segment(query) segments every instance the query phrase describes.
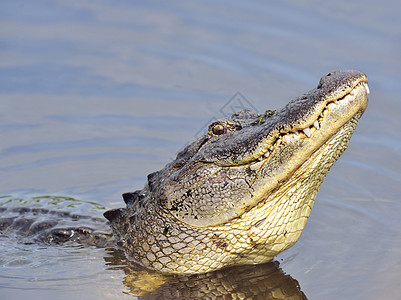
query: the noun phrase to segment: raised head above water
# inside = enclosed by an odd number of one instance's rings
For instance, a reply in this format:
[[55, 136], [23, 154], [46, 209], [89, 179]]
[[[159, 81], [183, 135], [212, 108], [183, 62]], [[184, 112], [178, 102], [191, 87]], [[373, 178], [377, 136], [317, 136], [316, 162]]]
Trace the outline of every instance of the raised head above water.
[[143, 190], [123, 195], [128, 208], [108, 211], [104, 214], [110, 221], [121, 244], [134, 259], [148, 267], [164, 272], [181, 273], [192, 273], [207, 272], [229, 265], [262, 263], [270, 260], [277, 254], [293, 245], [299, 238], [312, 208], [318, 190], [330, 168], [345, 150], [358, 121], [367, 107], [368, 83], [366, 75], [357, 71], [336, 71], [322, 77], [317, 87], [291, 101], [282, 109], [261, 114], [245, 110], [239, 111], [230, 118], [218, 120], [209, 125], [209, 131], [178, 154], [176, 159], [163, 169], [148, 176], [148, 181]]

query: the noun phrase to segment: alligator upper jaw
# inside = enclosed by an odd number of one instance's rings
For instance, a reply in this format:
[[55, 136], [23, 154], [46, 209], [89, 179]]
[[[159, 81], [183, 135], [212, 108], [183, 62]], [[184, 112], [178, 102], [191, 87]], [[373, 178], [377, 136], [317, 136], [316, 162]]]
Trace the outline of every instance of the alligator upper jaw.
[[324, 132], [329, 136], [335, 132], [331, 129], [339, 129], [338, 123], [344, 124], [352, 114], [356, 113], [355, 109], [365, 111], [367, 100], [353, 104], [352, 98], [361, 94], [368, 94], [366, 75], [358, 71], [339, 71], [328, 74], [321, 79], [318, 87], [291, 101], [282, 109], [258, 122], [258, 120], [236, 132], [230, 132], [201, 146], [201, 147], [186, 164], [181, 173], [183, 174], [199, 162], [212, 164], [223, 167], [233, 167], [241, 165], [246, 165], [269, 155], [278, 139], [289, 133], [301, 133], [307, 137], [311, 134], [312, 129], [320, 128], [321, 114], [333, 103], [349, 103], [350, 111], [343, 109], [334, 117], [340, 121], [333, 121], [329, 129], [325, 128]]

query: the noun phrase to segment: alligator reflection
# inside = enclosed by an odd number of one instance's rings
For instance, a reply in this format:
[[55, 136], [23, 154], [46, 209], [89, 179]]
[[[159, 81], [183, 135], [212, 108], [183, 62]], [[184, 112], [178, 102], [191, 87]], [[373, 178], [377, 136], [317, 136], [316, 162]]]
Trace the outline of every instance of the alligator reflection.
[[124, 271], [125, 275], [124, 284], [131, 295], [138, 296], [140, 300], [151, 299], [264, 299], [307, 299], [301, 290], [298, 282], [289, 275], [287, 275], [281, 270], [277, 261], [270, 262], [262, 265], [232, 267], [204, 274], [200, 274], [187, 276], [180, 276], [162, 275], [152, 271], [147, 270], [140, 266], [128, 260], [123, 251], [114, 249], [107, 249], [110, 256], [104, 258], [109, 269], [120, 269]]

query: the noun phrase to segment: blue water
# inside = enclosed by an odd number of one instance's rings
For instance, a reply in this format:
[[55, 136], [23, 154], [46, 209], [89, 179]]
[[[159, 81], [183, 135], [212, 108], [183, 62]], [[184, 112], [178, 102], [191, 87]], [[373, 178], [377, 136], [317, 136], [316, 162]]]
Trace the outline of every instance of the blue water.
[[[401, 293], [399, 282], [401, 278], [401, 222], [399, 218], [401, 186], [401, 135], [400, 131], [401, 33], [400, 5], [396, 0], [374, 1], [301, 2], [289, 1], [272, 2], [260, 1], [168, 1], [58, 1], [0, 1], [0, 194], [25, 199], [43, 195], [64, 196], [98, 203], [109, 208], [122, 206], [121, 193], [141, 188], [148, 174], [161, 168], [172, 159], [183, 146], [201, 134], [211, 120], [230, 114], [233, 109], [245, 107], [263, 111], [279, 108], [296, 96], [316, 86], [321, 75], [337, 69], [358, 69], [368, 74], [371, 93], [369, 106], [355, 133], [348, 150], [333, 168], [322, 187], [302, 238], [295, 246], [278, 257], [284, 271], [296, 279], [309, 299], [378, 299], [397, 299]], [[102, 249], [88, 249], [12, 247], [0, 239], [0, 298], [10, 299], [69, 298], [81, 295], [83, 299], [115, 299], [128, 297], [122, 272], [105, 268]]]

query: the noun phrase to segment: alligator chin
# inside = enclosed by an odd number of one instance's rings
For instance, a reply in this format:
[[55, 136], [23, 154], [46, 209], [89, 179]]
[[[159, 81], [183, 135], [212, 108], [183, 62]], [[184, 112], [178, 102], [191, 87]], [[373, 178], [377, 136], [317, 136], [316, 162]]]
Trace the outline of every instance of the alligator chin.
[[134, 260], [152, 269], [169, 273], [198, 273], [207, 272], [231, 265], [263, 263], [294, 244], [300, 236], [310, 213], [319, 188], [330, 168], [346, 149], [359, 119], [366, 108], [369, 91], [366, 74], [356, 71], [336, 71], [323, 76], [316, 88], [292, 100], [281, 110], [268, 110], [263, 115], [243, 109], [231, 117], [214, 121], [209, 127], [209, 131], [178, 154], [176, 159], [161, 170], [150, 174], [145, 189], [123, 195], [127, 208], [107, 211], [104, 216], [109, 220], [120, 243]]

